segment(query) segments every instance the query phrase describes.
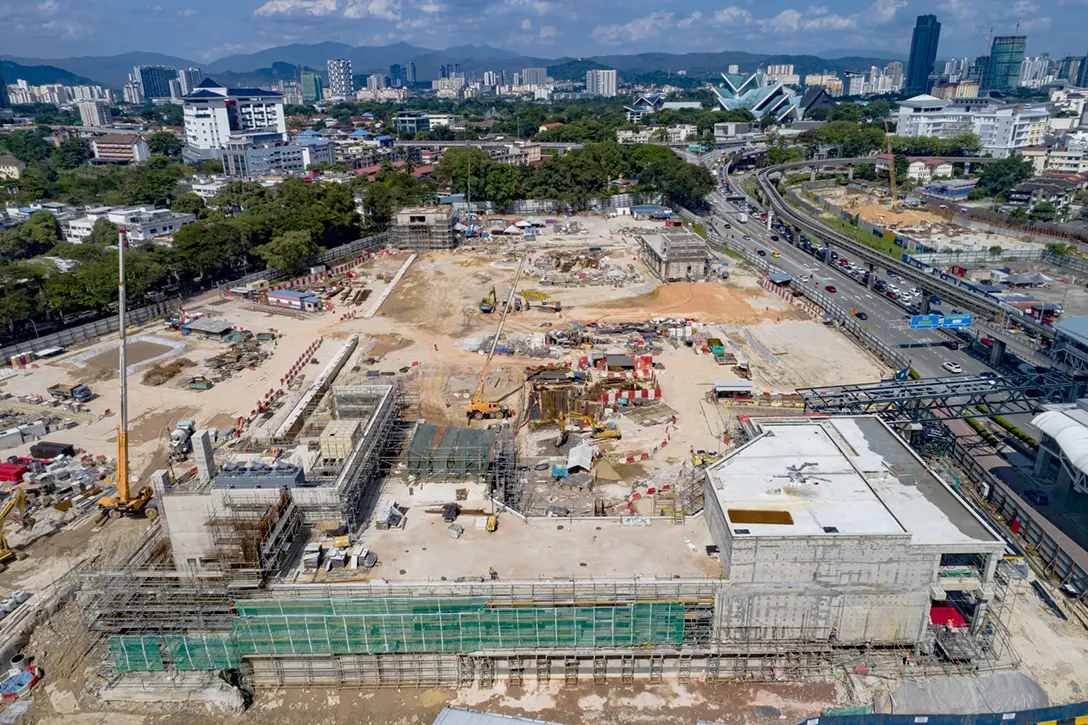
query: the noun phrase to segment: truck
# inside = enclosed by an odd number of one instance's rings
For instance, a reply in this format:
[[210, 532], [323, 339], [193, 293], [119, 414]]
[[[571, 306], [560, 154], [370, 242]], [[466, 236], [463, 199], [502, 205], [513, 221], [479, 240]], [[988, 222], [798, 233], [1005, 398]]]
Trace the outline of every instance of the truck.
[[90, 387], [86, 385], [81, 384], [75, 386], [61, 385], [50, 388], [47, 391], [52, 397], [67, 400], [75, 400], [81, 402], [85, 402], [89, 400], [93, 397], [93, 393]]
[[170, 451], [171, 459], [177, 461], [184, 460], [192, 450], [192, 436], [196, 433], [195, 423], [191, 420], [179, 420], [176, 425], [170, 436]]
[[748, 214], [743, 212], [736, 212], [735, 217], [737, 222], [742, 224], [747, 223], [748, 219]]

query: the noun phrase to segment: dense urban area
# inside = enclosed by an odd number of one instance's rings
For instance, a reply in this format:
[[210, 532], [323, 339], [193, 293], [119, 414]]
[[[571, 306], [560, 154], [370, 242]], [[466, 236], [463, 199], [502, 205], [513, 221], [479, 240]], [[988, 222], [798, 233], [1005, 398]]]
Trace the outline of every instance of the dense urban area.
[[[548, 723], [992, 725], [1088, 722], [1088, 56], [1027, 55], [1030, 21], [985, 38], [985, 56], [946, 58], [938, 16], [917, 16], [908, 58], [727, 53], [596, 57], [511, 66], [517, 55], [471, 45], [423, 56], [361, 46], [330, 60], [308, 45], [313, 61], [215, 70], [75, 56], [48, 64], [0, 56], [0, 662], [0, 723]], [[751, 12], [734, 7], [721, 12], [752, 25]]]

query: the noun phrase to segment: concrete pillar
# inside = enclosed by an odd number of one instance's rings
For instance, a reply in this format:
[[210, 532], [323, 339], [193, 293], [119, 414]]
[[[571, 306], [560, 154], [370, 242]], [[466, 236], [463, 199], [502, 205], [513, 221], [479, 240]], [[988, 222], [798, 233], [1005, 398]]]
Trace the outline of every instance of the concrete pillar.
[[815, 182], [816, 180], [817, 171], [815, 167], [810, 168], [810, 182]]
[[853, 166], [849, 166], [848, 169], [848, 180], [852, 181], [854, 178], [855, 167]]
[[193, 451], [196, 461], [199, 480], [204, 483], [210, 482], [216, 473], [213, 451], [210, 436], [208, 430], [204, 429], [197, 432], [193, 440]]
[[153, 497], [149, 507], [155, 508], [158, 513], [158, 520], [165, 531], [168, 525], [165, 516], [165, 508], [163, 504], [163, 500], [166, 493], [172, 486], [170, 472], [165, 469], [161, 469], [154, 471], [151, 475], [151, 485], [153, 492]]
[[990, 355], [989, 364], [993, 367], [997, 367], [1001, 362], [1006, 351], [1006, 343], [996, 338], [992, 338], [994, 342]]
[[[877, 276], [876, 266], [871, 263], [867, 264], [868, 268], [867, 289], [872, 290], [874, 287]], [[853, 167], [850, 167], [852, 172]]]
[[1049, 460], [1051, 455], [1045, 446], [1040, 445], [1037, 451], [1032, 475], [1036, 478], [1042, 478], [1049, 464]]
[[930, 314], [931, 306], [931, 295], [926, 290], [922, 289], [921, 292], [921, 298], [919, 310], [919, 314], [924, 315]]

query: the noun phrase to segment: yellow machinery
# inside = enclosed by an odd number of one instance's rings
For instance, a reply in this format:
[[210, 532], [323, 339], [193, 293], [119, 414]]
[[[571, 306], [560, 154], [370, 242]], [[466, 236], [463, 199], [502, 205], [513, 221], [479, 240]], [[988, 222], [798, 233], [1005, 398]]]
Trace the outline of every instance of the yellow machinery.
[[3, 533], [3, 528], [12, 512], [17, 509], [24, 526], [28, 525], [30, 521], [26, 518], [27, 510], [27, 504], [24, 490], [20, 488], [15, 488], [9, 501], [0, 511], [0, 563], [5, 563], [17, 557], [16, 553], [9, 546], [6, 537]]
[[493, 312], [497, 299], [496, 289], [493, 286], [487, 296], [483, 298], [479, 305], [480, 312], [489, 313]]
[[522, 293], [527, 308], [531, 307], [530, 302], [530, 298], [536, 299], [540, 308], [550, 310], [554, 312], [558, 312], [562, 310], [562, 305], [560, 301], [548, 299], [543, 293], [535, 290], [524, 290]]
[[[616, 423], [611, 422], [603, 423], [595, 421], [591, 416], [580, 414], [570, 414], [568, 418], [581, 424], [587, 424], [592, 427], [591, 439], [621, 439], [622, 435], [620, 429]], [[561, 436], [564, 436], [566, 432], [566, 422], [569, 415], [561, 413], [559, 418], [560, 432]]]
[[891, 197], [891, 204], [890, 208], [893, 213], [900, 213], [902, 210], [902, 205], [898, 199], [896, 187], [895, 164], [895, 157], [892, 148], [892, 143], [887, 121], [884, 124], [886, 134], [887, 146], [887, 152], [889, 156], [889, 174]]
[[467, 418], [471, 419], [480, 420], [487, 418], [505, 418], [511, 415], [513, 411], [496, 401], [488, 401], [484, 399], [483, 393], [488, 371], [501, 335], [507, 316], [513, 307], [512, 302], [515, 295], [516, 287], [524, 268], [525, 258], [522, 258], [513, 285], [503, 306], [502, 316], [480, 375], [479, 381], [472, 398], [465, 410]]
[[738, 361], [734, 367], [734, 372], [743, 379], [751, 380], [752, 374], [750, 364], [744, 361]]
[[127, 231], [122, 227], [119, 231], [119, 300], [118, 304], [120, 345], [119, 364], [120, 398], [120, 417], [117, 432], [117, 447], [116, 494], [112, 496], [103, 496], [98, 501], [99, 509], [111, 518], [119, 518], [123, 516], [145, 515], [149, 518], [155, 518], [158, 514], [157, 509], [149, 506], [154, 491], [150, 486], [146, 486], [133, 493], [131, 489], [128, 468], [128, 443], [127, 368], [126, 303], [124, 256], [127, 245]]

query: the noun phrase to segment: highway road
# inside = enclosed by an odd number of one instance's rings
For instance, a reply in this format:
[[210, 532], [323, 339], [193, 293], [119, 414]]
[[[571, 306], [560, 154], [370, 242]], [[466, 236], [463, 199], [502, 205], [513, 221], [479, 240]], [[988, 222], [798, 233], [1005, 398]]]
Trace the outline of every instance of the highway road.
[[[758, 248], [767, 251], [766, 261], [797, 279], [807, 275], [811, 277], [809, 285], [818, 284], [822, 291], [830, 284], [836, 288], [836, 293], [823, 292], [846, 310], [856, 309], [869, 317], [863, 322], [878, 337], [910, 359], [912, 366], [922, 377], [937, 377], [951, 375], [941, 366], [948, 361], [961, 365], [964, 376], [993, 370], [990, 366], [961, 350], [953, 350], [946, 346], [947, 336], [934, 331], [912, 330], [907, 326], [910, 315], [906, 310], [884, 296], [869, 289], [835, 266], [825, 264], [807, 252], [794, 246], [776, 231], [767, 231], [766, 222], [751, 213], [746, 223], [739, 223], [735, 215], [739, 211], [749, 211], [725, 200], [720, 188], [708, 197], [715, 228], [733, 242], [753, 252]], [[877, 277], [895, 283], [885, 269], [877, 269]], [[704, 163], [714, 164], [713, 154], [701, 158]], [[732, 187], [736, 193], [742, 193], [738, 180]], [[770, 256], [777, 251], [781, 256], [777, 258]], [[771, 240], [772, 235], [780, 237], [778, 241]]]

